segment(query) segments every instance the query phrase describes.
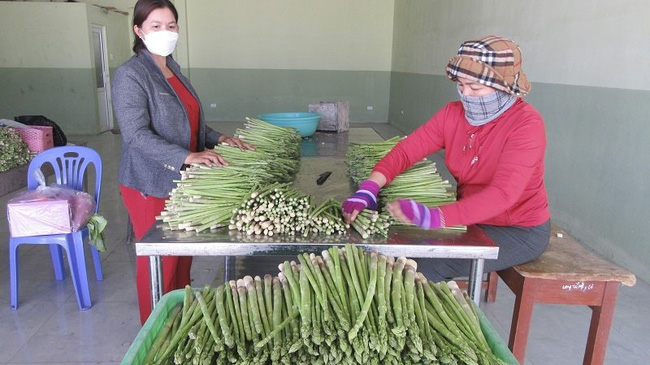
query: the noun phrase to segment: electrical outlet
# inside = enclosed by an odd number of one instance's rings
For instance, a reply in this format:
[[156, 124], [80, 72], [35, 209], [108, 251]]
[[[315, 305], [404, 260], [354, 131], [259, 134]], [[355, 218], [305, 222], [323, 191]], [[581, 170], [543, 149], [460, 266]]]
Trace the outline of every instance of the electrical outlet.
[[210, 108], [216, 108], [217, 106], [217, 104], [215, 103], [211, 103], [210, 106]]
[[371, 105], [368, 105], [366, 109], [369, 111], [371, 111], [375, 108]]

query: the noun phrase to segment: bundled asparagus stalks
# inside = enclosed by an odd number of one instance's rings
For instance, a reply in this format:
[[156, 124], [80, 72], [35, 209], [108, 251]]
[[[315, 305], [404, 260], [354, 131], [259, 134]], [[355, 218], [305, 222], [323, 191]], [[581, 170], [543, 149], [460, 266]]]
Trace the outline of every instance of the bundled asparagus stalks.
[[369, 176], [375, 164], [389, 152], [402, 138], [397, 136], [383, 141], [370, 143], [350, 143], [348, 151], [346, 155], [346, 163], [348, 166], [348, 174], [353, 181], [358, 184]]
[[[251, 178], [256, 184], [263, 184], [271, 182], [287, 182], [292, 181], [298, 171], [299, 161], [292, 158], [282, 157], [274, 152], [259, 148], [254, 151], [242, 150], [225, 145], [219, 145], [214, 148], [214, 151], [222, 156], [231, 166], [251, 168], [256, 168], [256, 176], [249, 176], [248, 171], [242, 171], [242, 177]], [[282, 149], [275, 148], [279, 151]]]
[[250, 118], [246, 118], [245, 128], [236, 130], [235, 135], [239, 138], [254, 145], [259, 149], [263, 150], [282, 158], [295, 161], [299, 161], [300, 155], [300, 145], [301, 137], [295, 128], [285, 128], [276, 126], [258, 119]]
[[293, 235], [300, 232], [306, 224], [310, 203], [310, 197], [300, 193], [289, 184], [271, 184], [250, 194], [249, 198], [241, 203], [230, 222], [229, 229], [245, 232], [249, 235], [258, 235], [262, 234], [271, 236], [279, 233]]
[[309, 225], [302, 235], [308, 234], [309, 232], [318, 233], [322, 233], [328, 235], [340, 235], [345, 233], [348, 227], [344, 222], [341, 210], [341, 203], [332, 198], [328, 198], [319, 205], [311, 208], [309, 212]]
[[293, 129], [277, 127], [259, 120], [249, 120], [245, 130], [239, 131], [240, 135], [256, 145], [257, 151], [242, 150], [224, 145], [216, 146], [214, 151], [222, 156], [230, 163], [226, 167], [209, 167], [199, 164], [193, 165], [181, 173], [181, 180], [176, 181], [177, 187], [172, 192], [164, 210], [157, 219], [163, 221], [168, 229], [202, 231], [226, 226], [231, 219], [234, 210], [258, 187], [277, 182], [290, 182], [297, 173], [300, 135]]
[[340, 212], [340, 203], [330, 198], [318, 206], [313, 206], [311, 196], [300, 193], [289, 184], [271, 184], [250, 194], [250, 197], [239, 206], [230, 222], [229, 229], [244, 232], [248, 235], [261, 235], [272, 236], [276, 234], [298, 235], [306, 236], [321, 233], [329, 235], [345, 233], [346, 228]]
[[427, 206], [432, 207], [455, 201], [455, 193], [451, 191], [451, 184], [447, 181], [442, 179], [436, 168], [435, 164], [425, 160], [415, 164], [399, 175], [388, 185], [383, 188], [380, 194], [385, 202], [396, 200], [400, 198], [415, 200]]
[[197, 165], [191, 167], [182, 174], [182, 180], [177, 182], [177, 187], [173, 189], [169, 199], [166, 203], [165, 209], [157, 219], [161, 220], [166, 223], [168, 228], [176, 230], [195, 230], [199, 232], [212, 228], [217, 228], [228, 222], [232, 214], [232, 210], [244, 199], [254, 186], [254, 180], [243, 180], [239, 177], [245, 172], [253, 176], [258, 169], [249, 169], [241, 168], [234, 170], [229, 167], [221, 168], [211, 168]]
[[380, 213], [372, 210], [364, 209], [359, 213], [354, 221], [352, 221], [350, 225], [365, 239], [366, 239], [374, 235], [379, 235], [384, 237], [388, 236], [388, 230], [391, 224], [395, 222], [388, 213]]
[[145, 362], [149, 364], [436, 364], [504, 364], [490, 350], [473, 309], [454, 282], [430, 283], [418, 272], [416, 262], [402, 257], [395, 259], [347, 245], [344, 249], [332, 247], [322, 252], [322, 256], [304, 253], [298, 256], [298, 262], [280, 263], [278, 276], [248, 277], [226, 283], [214, 289], [193, 290], [187, 287], [183, 305], [170, 311], [168, 318], [151, 347]]
[[[400, 199], [413, 199], [429, 207], [435, 207], [446, 203], [455, 201], [455, 193], [451, 191], [451, 184], [442, 178], [437, 171], [435, 164], [425, 159], [415, 164], [394, 178], [389, 185], [382, 188], [379, 193], [380, 207], [384, 203]], [[353, 181], [358, 184], [369, 176], [375, 164], [391, 150], [399, 141], [400, 137], [395, 137], [385, 141], [376, 143], [365, 143], [351, 144], [345, 161], [348, 166], [348, 174]], [[466, 230], [465, 226], [459, 227], [447, 227], [447, 229], [460, 230]]]

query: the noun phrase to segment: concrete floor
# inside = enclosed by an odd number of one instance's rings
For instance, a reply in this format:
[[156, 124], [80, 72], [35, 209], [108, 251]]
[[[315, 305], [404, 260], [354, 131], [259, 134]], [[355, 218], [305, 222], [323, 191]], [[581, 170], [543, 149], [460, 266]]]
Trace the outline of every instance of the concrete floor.
[[[93, 308], [82, 313], [78, 310], [70, 277], [63, 281], [55, 281], [47, 248], [39, 246], [23, 246], [20, 250], [20, 300], [17, 312], [9, 310], [9, 262], [7, 249], [0, 250], [0, 364], [118, 364], [140, 329], [134, 280], [135, 274], [135, 255], [133, 246], [126, 243], [126, 213], [119, 196], [117, 186], [117, 171], [119, 162], [120, 136], [108, 132], [97, 136], [71, 137], [72, 141], [86, 141], [88, 146], [97, 150], [103, 158], [104, 168], [100, 213], [108, 219], [109, 225], [105, 233], [108, 249], [102, 256], [105, 281], [96, 283], [91, 271], [90, 283]], [[549, 364], [558, 365], [581, 364], [591, 312], [587, 307], [539, 305], [535, 307], [525, 364], [544, 365]], [[639, 280], [635, 287], [622, 287], [620, 291], [607, 351], [605, 364], [616, 365], [650, 364], [649, 336], [650, 319], [646, 305], [650, 302], [650, 284]], [[481, 308], [502, 337], [507, 340], [514, 297], [504, 283], [500, 284], [496, 303], [482, 303]], [[220, 280], [223, 264], [222, 258], [196, 257], [192, 269], [194, 285], [199, 286]], [[5, 206], [11, 195], [0, 197], [0, 235], [6, 246], [8, 238]], [[388, 125], [373, 125], [378, 133], [387, 138], [401, 133]], [[226, 133], [232, 133], [239, 123], [220, 123], [212, 126]], [[239, 268], [251, 267], [246, 262], [238, 261]]]

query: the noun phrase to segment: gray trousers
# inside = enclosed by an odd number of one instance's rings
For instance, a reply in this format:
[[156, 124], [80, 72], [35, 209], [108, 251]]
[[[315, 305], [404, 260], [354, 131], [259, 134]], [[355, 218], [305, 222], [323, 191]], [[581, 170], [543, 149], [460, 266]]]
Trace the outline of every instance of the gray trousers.
[[[485, 260], [484, 273], [500, 270], [531, 261], [540, 256], [546, 249], [549, 243], [551, 227], [550, 220], [540, 225], [531, 227], [478, 225], [500, 248], [497, 260]], [[422, 273], [430, 280], [434, 281], [447, 280], [460, 277], [469, 277], [470, 260], [464, 259], [417, 259], [418, 265], [417, 271]]]

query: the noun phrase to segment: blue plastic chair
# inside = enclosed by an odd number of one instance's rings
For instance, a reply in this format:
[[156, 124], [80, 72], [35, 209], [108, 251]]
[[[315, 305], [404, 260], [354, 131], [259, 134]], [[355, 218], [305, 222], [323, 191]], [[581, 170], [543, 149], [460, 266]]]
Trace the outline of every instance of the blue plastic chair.
[[[70, 270], [78, 305], [81, 311], [92, 307], [90, 296], [85, 258], [85, 247], [84, 240], [88, 238], [89, 227], [85, 226], [73, 233], [20, 237], [10, 237], [10, 305], [12, 310], [16, 310], [18, 306], [19, 287], [18, 283], [19, 275], [18, 246], [24, 244], [45, 244], [49, 245], [56, 280], [63, 280], [65, 277], [62, 248], [66, 250]], [[90, 164], [94, 164], [95, 174], [95, 214], [99, 208], [102, 174], [102, 162], [98, 153], [91, 148], [80, 146], [66, 146], [52, 148], [38, 154], [31, 162], [28, 169], [27, 185], [28, 191], [39, 187], [34, 173], [47, 163], [52, 164], [57, 184], [67, 186], [76, 190], [84, 190], [84, 179], [86, 175], [86, 169]], [[97, 281], [103, 281], [103, 275], [99, 253], [95, 247], [90, 246]]]

